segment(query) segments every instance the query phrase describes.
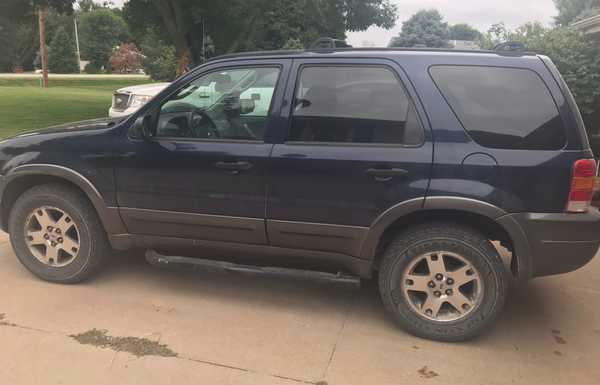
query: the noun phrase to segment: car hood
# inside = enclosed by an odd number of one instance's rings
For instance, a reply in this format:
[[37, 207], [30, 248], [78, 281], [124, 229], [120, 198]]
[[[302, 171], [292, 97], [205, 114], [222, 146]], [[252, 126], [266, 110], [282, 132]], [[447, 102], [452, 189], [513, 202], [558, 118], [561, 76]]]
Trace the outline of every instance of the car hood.
[[119, 89], [115, 92], [120, 93], [126, 93], [138, 95], [151, 96], [155, 96], [168, 86], [171, 84], [169, 83], [152, 83], [150, 84], [146, 84], [127, 87]]
[[83, 131], [107, 128], [113, 126], [123, 120], [123, 118], [101, 118], [99, 119], [87, 120], [83, 121], [68, 123], [30, 131], [19, 134], [9, 139], [15, 139], [28, 137], [36, 135]]

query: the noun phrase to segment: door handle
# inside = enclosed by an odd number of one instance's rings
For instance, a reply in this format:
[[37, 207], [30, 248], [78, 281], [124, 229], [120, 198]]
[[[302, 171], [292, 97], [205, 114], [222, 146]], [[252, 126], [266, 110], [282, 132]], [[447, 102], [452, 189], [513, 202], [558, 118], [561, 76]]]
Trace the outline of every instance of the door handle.
[[404, 169], [394, 168], [370, 168], [365, 171], [366, 175], [372, 176], [378, 181], [388, 181], [395, 177], [404, 177], [408, 175], [408, 171]]
[[220, 169], [222, 169], [235, 174], [239, 173], [241, 171], [247, 170], [253, 167], [252, 163], [244, 161], [234, 161], [230, 162], [224, 161], [220, 161], [216, 163], [215, 162], [214, 166]]

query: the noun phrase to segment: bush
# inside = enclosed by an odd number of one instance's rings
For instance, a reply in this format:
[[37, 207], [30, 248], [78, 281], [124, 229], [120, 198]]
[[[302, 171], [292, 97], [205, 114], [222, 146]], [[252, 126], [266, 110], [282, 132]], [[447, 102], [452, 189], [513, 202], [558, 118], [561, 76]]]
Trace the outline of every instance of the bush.
[[96, 63], [93, 62], [90, 62], [85, 66], [84, 71], [87, 74], [99, 74], [103, 72], [101, 67], [100, 69]]
[[157, 56], [151, 57], [145, 57], [142, 61], [144, 70], [154, 81], [173, 81], [177, 76], [177, 59], [175, 49], [173, 46], [165, 46], [161, 47], [161, 51]]
[[141, 67], [140, 58], [141, 60], [141, 55], [135, 44], [131, 43], [127, 43], [121, 45], [113, 51], [113, 55], [111, 56], [110, 61], [111, 66], [114, 73], [134, 73], [138, 71]]
[[149, 30], [145, 38], [141, 45], [142, 57], [142, 66], [146, 74], [148, 74], [154, 81], [173, 81], [177, 76], [177, 65], [178, 65], [175, 47], [162, 42], [154, 31]]
[[50, 71], [54, 73], [79, 73], [79, 67], [75, 49], [75, 44], [64, 28], [60, 27], [56, 32], [50, 44], [49, 49], [48, 66]]

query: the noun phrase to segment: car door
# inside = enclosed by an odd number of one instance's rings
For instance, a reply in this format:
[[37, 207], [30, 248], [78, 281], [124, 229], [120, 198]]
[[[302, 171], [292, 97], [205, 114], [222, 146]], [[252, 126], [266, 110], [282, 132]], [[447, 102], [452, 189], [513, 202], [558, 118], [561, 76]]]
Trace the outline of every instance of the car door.
[[292, 100], [290, 108], [283, 111], [283, 115], [289, 119], [289, 126], [273, 149], [269, 174], [269, 194], [267, 212], [267, 226], [270, 242], [276, 246], [336, 252], [359, 257], [362, 244], [370, 227], [380, 215], [393, 206], [414, 200], [420, 205], [428, 187], [432, 156], [432, 144], [429, 129], [413, 89], [406, 86], [410, 84], [399, 66], [387, 60], [333, 59], [304, 59], [294, 61], [285, 100]]
[[263, 141], [274, 113], [278, 114], [290, 63], [286, 60], [258, 60], [249, 62], [233, 62], [210, 66], [172, 92], [147, 113], [153, 135], [151, 139], [129, 138], [126, 147], [121, 150], [122, 160], [116, 168], [117, 197], [122, 217], [130, 233], [171, 237], [258, 244], [266, 244], [265, 223], [265, 172], [272, 145]]

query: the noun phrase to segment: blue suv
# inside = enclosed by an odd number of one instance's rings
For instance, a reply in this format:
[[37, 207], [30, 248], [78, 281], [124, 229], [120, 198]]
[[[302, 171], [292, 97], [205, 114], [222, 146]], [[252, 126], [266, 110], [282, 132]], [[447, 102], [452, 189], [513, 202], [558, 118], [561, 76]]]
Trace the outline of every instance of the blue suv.
[[[554, 65], [547, 57], [517, 52], [469, 52], [434, 50], [364, 50], [347, 48], [238, 54], [217, 58], [181, 77], [133, 115], [125, 119], [77, 123], [22, 135], [0, 142], [0, 219], [20, 262], [40, 279], [68, 284], [81, 281], [97, 271], [112, 250], [145, 249], [150, 262], [198, 264], [211, 260], [228, 267], [238, 264], [335, 274], [365, 279], [376, 278], [384, 306], [399, 325], [417, 336], [453, 342], [474, 337], [495, 319], [504, 304], [511, 274], [519, 280], [571, 271], [583, 266], [596, 254], [600, 239], [600, 214], [590, 206], [597, 168], [576, 103]], [[512, 254], [505, 262], [496, 249], [500, 243]]]

